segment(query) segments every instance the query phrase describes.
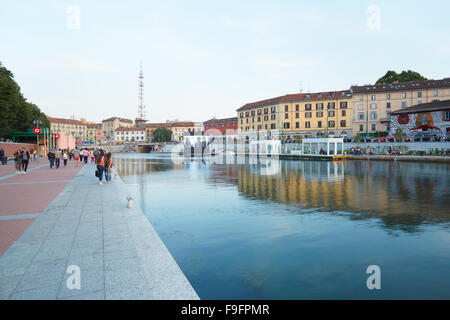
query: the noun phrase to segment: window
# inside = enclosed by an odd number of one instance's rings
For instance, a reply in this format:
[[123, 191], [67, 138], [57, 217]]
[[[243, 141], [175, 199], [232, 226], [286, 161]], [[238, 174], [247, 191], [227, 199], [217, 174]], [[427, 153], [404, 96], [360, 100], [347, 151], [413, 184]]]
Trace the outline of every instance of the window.
[[346, 120], [341, 120], [340, 123], [341, 128], [342, 127], [346, 127]]
[[346, 110], [341, 110], [341, 116], [346, 116]]
[[364, 110], [364, 104], [360, 104], [358, 107], [359, 110]]
[[359, 96], [359, 101], [363, 101], [363, 96]]
[[311, 112], [305, 112], [305, 117], [307, 118], [311, 118]]
[[249, 112], [247, 112], [249, 111], [245, 112], [245, 117], [248, 117], [249, 116]]
[[262, 111], [263, 110], [259, 109], [257, 111], [257, 115], [261, 115]]
[[261, 117], [259, 115], [257, 118], [258, 123], [259, 122], [261, 121]]
[[299, 129], [298, 128], [300, 127], [299, 122], [296, 122], [295, 124], [295, 128]]
[[264, 117], [264, 121], [268, 121], [268, 115], [265, 115]]
[[376, 131], [376, 124], [372, 124], [372, 125], [371, 128], [372, 126], [372, 131]]
[[402, 108], [406, 108], [407, 106], [407, 102], [406, 101], [402, 101]]
[[341, 103], [340, 101], [340, 109], [346, 109], [347, 107], [347, 102], [346, 101], [342, 101]]
[[248, 124], [249, 123], [249, 119], [247, 117], [246, 119], [246, 123]]
[[418, 104], [422, 104], [422, 100], [418, 100], [417, 103]]
[[418, 92], [417, 93], [417, 97], [422, 97], [422, 92], [420, 91]]
[[386, 107], [388, 109], [392, 108], [391, 107], [391, 103], [389, 102], [387, 102]]
[[443, 120], [446, 121], [450, 121], [450, 111], [444, 111]]
[[268, 108], [265, 108], [264, 110], [264, 114], [268, 114]]
[[433, 96], [436, 97], [438, 96], [438, 90], [434, 90], [433, 92]]
[[402, 114], [398, 116], [398, 123], [401, 124], [408, 124], [409, 122], [409, 116], [406, 114]]
[[376, 120], [377, 118], [377, 113], [371, 113], [370, 116], [371, 121], [372, 120]]
[[289, 113], [285, 113], [285, 119], [288, 119], [289, 117]]
[[317, 126], [319, 127], [317, 128], [322, 128], [322, 121], [318, 121]]
[[402, 98], [405, 99], [407, 95], [405, 91], [403, 94], [402, 92]]
[[271, 116], [271, 120], [276, 120], [276, 114], [272, 114]]
[[328, 117], [334, 117], [335, 115], [335, 111], [328, 111]]
[[327, 106], [327, 107], [330, 111], [330, 109], [335, 109], [335, 103], [333, 102], [329, 102]]
[[265, 124], [265, 130], [269, 129], [268, 128], [268, 126], [269, 125]]
[[260, 125], [258, 125], [257, 128], [258, 131], [261, 130], [262, 126]]
[[372, 103], [371, 105], [370, 103], [370, 109], [375, 110], [377, 108], [377, 104], [376, 103]]
[[372, 101], [376, 100], [376, 96], [375, 95], [371, 95], [371, 99]]
[[316, 113], [316, 117], [323, 117], [323, 111], [317, 111]]
[[253, 109], [251, 112], [252, 117], [253, 116], [255, 116], [255, 111]]
[[252, 123], [256, 122], [254, 121], [255, 119], [253, 116], [252, 119]]
[[275, 124], [273, 122], [271, 125], [271, 129], [275, 129]]
[[276, 111], [276, 107], [271, 107], [271, 113], [275, 113]]
[[386, 100], [390, 100], [391, 96], [390, 93], [387, 93], [386, 96]]
[[305, 104], [305, 110], [311, 110], [311, 104]]
[[358, 120], [364, 120], [365, 116], [364, 118], [364, 113], [359, 113], [358, 116]]
[[299, 118], [299, 113], [296, 113], [295, 118], [299, 119], [297, 118]]
[[335, 127], [335, 121], [331, 120], [329, 122], [329, 127], [331, 128]]
[[364, 126], [362, 125], [359, 126], [359, 130], [360, 132], [364, 131]]
[[300, 111], [299, 110], [299, 106], [300, 105], [296, 104], [295, 109], [296, 112]]
[[310, 122], [308, 121], [306, 122], [305, 123], [305, 128], [310, 128]]
[[285, 112], [288, 112], [289, 110], [289, 106], [287, 105], [285, 105]]

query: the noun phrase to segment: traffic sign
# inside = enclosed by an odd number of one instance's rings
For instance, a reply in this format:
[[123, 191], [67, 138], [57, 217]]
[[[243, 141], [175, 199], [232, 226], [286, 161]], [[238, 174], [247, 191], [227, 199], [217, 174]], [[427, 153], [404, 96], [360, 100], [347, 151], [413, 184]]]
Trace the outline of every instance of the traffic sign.
[[55, 134], [55, 139], [59, 139], [60, 137], [60, 135], [59, 134]]
[[41, 134], [41, 128], [34, 128], [33, 131], [34, 134]]

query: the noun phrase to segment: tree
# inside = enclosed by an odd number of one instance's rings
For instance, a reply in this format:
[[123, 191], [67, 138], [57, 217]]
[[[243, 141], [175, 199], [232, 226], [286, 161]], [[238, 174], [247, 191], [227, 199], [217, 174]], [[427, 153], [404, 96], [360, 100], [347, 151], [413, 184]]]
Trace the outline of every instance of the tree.
[[405, 136], [405, 135], [402, 129], [401, 128], [397, 128], [394, 133], [394, 138], [395, 136], [396, 141], [402, 141]]
[[383, 77], [379, 78], [376, 82], [376, 84], [391, 84], [397, 82], [421, 81], [427, 80], [427, 79], [417, 72], [409, 70], [407, 71], [403, 71], [399, 74], [398, 75], [395, 71], [389, 70]]
[[44, 113], [35, 105], [26, 101], [21, 92], [19, 85], [15, 82], [13, 73], [2, 65], [0, 61], [0, 135], [6, 135], [11, 131], [25, 131], [33, 127], [33, 120], [42, 120], [42, 127], [49, 127], [50, 123]]
[[165, 127], [160, 127], [156, 129], [155, 129], [152, 134], [152, 142], [170, 142], [172, 138], [172, 131]]

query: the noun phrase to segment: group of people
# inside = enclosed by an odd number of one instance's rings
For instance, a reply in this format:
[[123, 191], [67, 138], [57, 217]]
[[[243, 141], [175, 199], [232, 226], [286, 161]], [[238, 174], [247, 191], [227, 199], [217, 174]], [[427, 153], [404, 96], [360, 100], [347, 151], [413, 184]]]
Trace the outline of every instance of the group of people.
[[50, 162], [50, 168], [56, 167], [57, 170], [60, 166], [61, 160], [62, 158], [65, 168], [67, 165], [68, 160], [75, 160], [76, 166], [78, 166], [79, 162], [85, 164], [92, 163], [96, 165], [97, 169], [96, 175], [99, 179], [99, 184], [102, 185], [103, 183], [103, 174], [105, 177], [106, 183], [111, 183], [112, 169], [112, 160], [111, 153], [105, 151], [101, 149], [94, 148], [88, 149], [89, 148], [80, 149], [76, 148], [70, 151], [66, 149], [54, 149], [48, 153], [48, 158]]
[[[31, 159], [35, 160], [35, 152], [33, 148], [29, 151], [24, 148], [17, 150], [14, 154], [14, 163], [15, 161], [16, 174], [26, 174], [27, 172], [29, 162]], [[3, 157], [4, 155], [4, 151], [2, 149], [3, 153]]]

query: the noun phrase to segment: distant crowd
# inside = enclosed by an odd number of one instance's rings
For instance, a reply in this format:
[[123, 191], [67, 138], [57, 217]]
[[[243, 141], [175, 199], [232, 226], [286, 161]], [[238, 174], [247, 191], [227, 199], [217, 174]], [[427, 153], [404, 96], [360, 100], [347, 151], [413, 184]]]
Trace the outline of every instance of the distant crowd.
[[60, 165], [62, 159], [64, 167], [66, 167], [68, 160], [74, 160], [77, 168], [80, 163], [89, 164], [87, 163], [95, 164], [97, 169], [95, 174], [99, 179], [99, 184], [102, 185], [103, 183], [103, 174], [105, 177], [106, 183], [111, 183], [112, 169], [112, 160], [111, 153], [104, 150], [100, 148], [86, 148], [80, 149], [76, 148], [71, 150], [65, 149], [54, 149], [50, 151], [47, 155], [50, 163], [50, 169], [54, 168], [58, 169]]

